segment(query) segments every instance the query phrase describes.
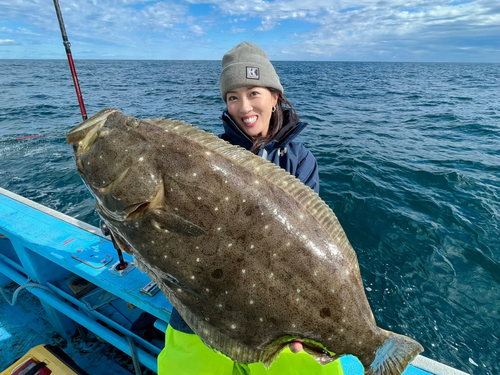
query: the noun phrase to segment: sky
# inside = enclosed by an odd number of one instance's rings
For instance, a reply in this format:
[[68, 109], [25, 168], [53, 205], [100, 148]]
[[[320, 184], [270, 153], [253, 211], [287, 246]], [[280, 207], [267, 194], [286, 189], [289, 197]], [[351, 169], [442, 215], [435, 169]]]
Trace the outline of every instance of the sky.
[[[500, 63], [500, 0], [466, 0], [462, 1], [414, 0], [189, 0], [142, 1], [134, 0], [59, 0], [74, 59], [220, 60], [223, 54], [242, 41], [251, 41], [262, 47], [272, 60], [307, 61], [397, 61], [420, 62], [489, 62]], [[62, 59], [66, 57], [53, 0], [0, 0], [0, 59]]]

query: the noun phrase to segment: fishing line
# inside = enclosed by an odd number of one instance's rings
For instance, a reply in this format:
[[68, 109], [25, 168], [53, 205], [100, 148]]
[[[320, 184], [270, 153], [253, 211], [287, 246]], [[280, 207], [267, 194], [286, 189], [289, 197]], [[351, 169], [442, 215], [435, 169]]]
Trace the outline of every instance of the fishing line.
[[98, 76], [95, 75], [91, 69], [89, 69], [88, 65], [82, 61], [81, 60], [81, 65], [83, 65], [89, 72], [93, 77], [99, 86], [99, 87], [110, 104], [112, 101], [110, 97], [109, 97], [106, 89], [102, 86]]

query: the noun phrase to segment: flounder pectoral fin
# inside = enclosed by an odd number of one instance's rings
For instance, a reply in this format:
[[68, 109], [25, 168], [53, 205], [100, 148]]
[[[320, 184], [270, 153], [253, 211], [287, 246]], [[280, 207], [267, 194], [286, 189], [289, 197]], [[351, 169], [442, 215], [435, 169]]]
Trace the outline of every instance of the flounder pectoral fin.
[[189, 221], [174, 213], [165, 210], [159, 209], [155, 209], [150, 212], [152, 225], [161, 230], [165, 230], [177, 233], [181, 235], [188, 236], [200, 236], [205, 234], [205, 230], [199, 226]]

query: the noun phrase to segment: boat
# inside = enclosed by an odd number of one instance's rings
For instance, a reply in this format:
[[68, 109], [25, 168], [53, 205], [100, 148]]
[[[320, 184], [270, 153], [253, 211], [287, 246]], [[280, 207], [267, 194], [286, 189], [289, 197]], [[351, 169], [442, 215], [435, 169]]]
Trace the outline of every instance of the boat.
[[[120, 267], [121, 263], [111, 240], [98, 228], [4, 189], [0, 188], [0, 286], [5, 298], [0, 303], [0, 371], [9, 370], [0, 374], [14, 374], [10, 360], [20, 358], [25, 360], [30, 331], [35, 331], [43, 337], [58, 335], [61, 339], [60, 351], [78, 335], [81, 345], [95, 337], [129, 356], [136, 374], [142, 372], [157, 373], [157, 356], [163, 348], [162, 336], [167, 328], [173, 306], [144, 272], [136, 268], [132, 257], [127, 254], [122, 255], [126, 268]], [[90, 350], [79, 359], [67, 354], [84, 372], [94, 374], [130, 374], [129, 369]], [[404, 375], [465, 375], [466, 373], [423, 356], [419, 355], [405, 371]], [[340, 358], [345, 375], [362, 375], [364, 370], [361, 364], [353, 355]], [[149, 321], [152, 328], [138, 333], [137, 324], [140, 319]], [[32, 319], [33, 307], [50, 324], [44, 324]], [[29, 303], [22, 307], [15, 302], [28, 297], [40, 301], [40, 304]], [[9, 287], [11, 295], [3, 290]], [[151, 334], [152, 329], [160, 335]], [[37, 351], [42, 349], [33, 344]]]

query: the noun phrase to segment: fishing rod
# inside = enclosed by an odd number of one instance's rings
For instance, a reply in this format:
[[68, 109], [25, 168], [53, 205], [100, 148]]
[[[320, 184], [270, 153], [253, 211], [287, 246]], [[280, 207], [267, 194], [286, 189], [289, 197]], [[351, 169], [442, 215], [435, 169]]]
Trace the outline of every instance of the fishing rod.
[[[87, 119], [87, 116], [77, 76], [75, 67], [74, 65], [70, 47], [70, 43], [68, 40], [58, 0], [53, 0], [57, 15], [61, 31], [64, 46], [65, 46], [67, 56], [75, 87], [76, 93], [80, 107], [82, 117], [84, 121]], [[118, 246], [113, 236], [107, 227], [107, 226], [101, 219], [101, 231], [106, 235], [110, 235], [113, 244], [118, 254], [119, 262], [115, 269], [118, 271], [123, 271], [129, 265], [125, 261], [121, 250]]]
[[80, 88], [79, 83], [74, 64], [70, 47], [70, 43], [67, 36], [63, 19], [58, 0], [53, 0], [58, 19], [63, 41], [65, 48], [71, 72], [79, 104], [82, 117], [84, 121], [87, 119], [87, 116], [83, 99]]

